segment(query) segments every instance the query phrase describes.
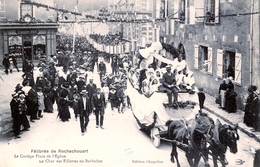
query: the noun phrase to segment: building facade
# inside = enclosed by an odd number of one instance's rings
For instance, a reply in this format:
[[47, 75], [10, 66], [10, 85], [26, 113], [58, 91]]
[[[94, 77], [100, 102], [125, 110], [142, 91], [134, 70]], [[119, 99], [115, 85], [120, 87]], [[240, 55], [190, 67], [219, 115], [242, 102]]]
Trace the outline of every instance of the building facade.
[[[119, 18], [123, 20], [122, 23], [118, 22], [112, 23], [110, 23], [110, 31], [112, 34], [122, 32], [123, 34], [124, 39], [131, 41], [133, 41], [134, 48], [139, 47], [145, 47], [153, 42], [154, 39], [153, 34], [154, 28], [150, 21], [148, 22], [144, 20], [152, 20], [153, 16], [153, 5], [154, 5], [152, 0], [131, 0], [121, 1], [113, 0], [109, 0], [108, 2], [108, 6], [109, 12], [110, 10], [117, 21]], [[139, 23], [131, 21], [132, 20], [143, 20], [145, 21], [141, 23], [139, 21]]]
[[204, 88], [206, 92], [213, 96], [217, 96], [220, 83], [222, 79], [232, 76], [237, 96], [237, 104], [239, 109], [244, 109], [244, 103], [247, 96], [247, 89], [250, 84], [256, 85], [260, 90], [260, 81], [259, 76], [260, 72], [259, 53], [259, 41], [260, 37], [259, 32], [260, 19], [259, 15], [260, 7], [259, 1], [255, 0], [246, 1], [242, 0], [205, 0], [201, 1], [191, 0], [162, 0], [163, 8], [166, 14], [161, 22], [161, 37], [166, 43], [177, 46], [180, 42], [184, 45], [186, 60], [189, 67], [194, 73], [197, 86]]
[[[0, 40], [2, 41], [0, 44], [0, 61], [2, 61], [4, 54], [10, 54], [12, 53], [16, 55], [18, 62], [22, 62], [23, 59], [35, 60], [39, 59], [43, 55], [48, 56], [56, 54], [56, 33], [59, 26], [57, 22], [57, 13], [43, 8], [38, 8], [35, 6], [19, 1], [12, 0], [8, 2], [5, 2], [2, 8], [5, 13], [1, 18], [0, 31]], [[54, 5], [51, 2], [50, 5]], [[5, 12], [9, 10], [11, 12]]]

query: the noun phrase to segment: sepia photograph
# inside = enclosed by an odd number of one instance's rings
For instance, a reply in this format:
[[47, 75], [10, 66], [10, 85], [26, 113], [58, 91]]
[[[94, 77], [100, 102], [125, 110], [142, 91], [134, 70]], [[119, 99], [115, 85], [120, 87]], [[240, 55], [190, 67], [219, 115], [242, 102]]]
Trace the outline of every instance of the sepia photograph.
[[0, 163], [0, 167], [148, 167], [260, 167], [260, 8], [260, 0], [0, 0]]

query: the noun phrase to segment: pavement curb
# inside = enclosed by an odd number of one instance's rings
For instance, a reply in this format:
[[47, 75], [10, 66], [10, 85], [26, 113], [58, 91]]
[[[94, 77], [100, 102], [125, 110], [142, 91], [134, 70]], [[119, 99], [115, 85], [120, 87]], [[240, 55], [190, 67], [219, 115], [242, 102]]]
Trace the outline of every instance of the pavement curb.
[[[232, 125], [234, 125], [236, 124], [232, 122], [221, 115], [215, 112], [209, 108], [205, 106], [204, 105], [204, 109], [215, 115], [226, 122]], [[251, 132], [247, 130], [246, 130], [238, 124], [238, 126], [239, 130], [246, 134], [250, 137], [254, 138], [257, 142], [260, 142], [260, 138]]]

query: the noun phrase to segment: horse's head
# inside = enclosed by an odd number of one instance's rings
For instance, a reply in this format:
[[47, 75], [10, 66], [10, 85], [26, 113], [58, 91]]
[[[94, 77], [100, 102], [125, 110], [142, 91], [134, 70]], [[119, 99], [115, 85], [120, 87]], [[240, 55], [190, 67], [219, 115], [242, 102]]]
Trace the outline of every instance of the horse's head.
[[237, 146], [237, 140], [239, 140], [239, 136], [237, 131], [238, 127], [237, 123], [235, 126], [229, 125], [227, 126], [225, 132], [224, 130], [223, 139], [225, 141], [221, 141], [224, 142], [229, 148], [231, 153], [236, 153], [238, 151]]

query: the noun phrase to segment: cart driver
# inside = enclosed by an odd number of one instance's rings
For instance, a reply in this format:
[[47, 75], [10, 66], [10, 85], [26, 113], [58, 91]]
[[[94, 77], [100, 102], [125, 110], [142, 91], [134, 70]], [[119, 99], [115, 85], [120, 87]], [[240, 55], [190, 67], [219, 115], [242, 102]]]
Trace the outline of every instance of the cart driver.
[[[176, 107], [174, 108], [178, 107], [178, 87], [176, 85], [176, 80], [175, 73], [172, 73], [171, 71], [171, 67], [172, 66], [168, 65], [167, 64], [166, 69], [167, 72], [163, 74], [162, 79], [162, 83], [165, 88], [166, 88], [168, 99], [168, 103], [170, 107]], [[173, 102], [172, 100], [172, 95], [174, 98]]]

